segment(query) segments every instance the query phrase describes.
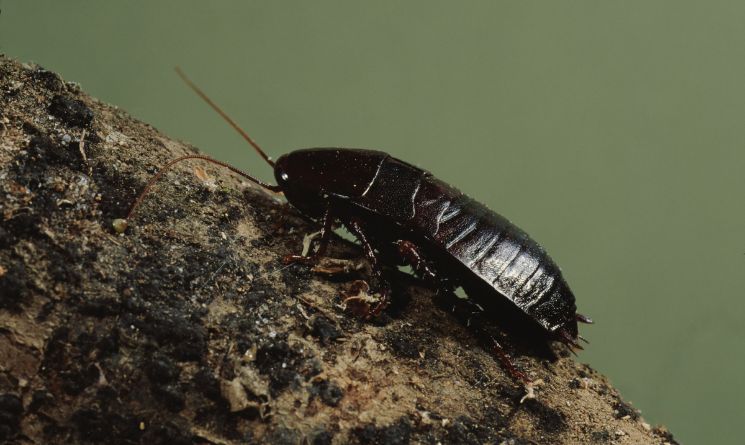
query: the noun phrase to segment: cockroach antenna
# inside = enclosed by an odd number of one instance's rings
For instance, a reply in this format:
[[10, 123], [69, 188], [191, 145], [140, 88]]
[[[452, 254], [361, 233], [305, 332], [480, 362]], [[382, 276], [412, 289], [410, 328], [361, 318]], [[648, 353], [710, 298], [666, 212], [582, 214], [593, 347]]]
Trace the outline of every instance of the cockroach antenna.
[[193, 82], [188, 78], [179, 66], [175, 67], [175, 71], [186, 84], [230, 125], [235, 130], [247, 141], [270, 166], [274, 167], [274, 163], [271, 159], [255, 141], [231, 118], [213, 101]]
[[197, 159], [206, 161], [223, 167], [253, 182], [262, 187], [275, 192], [280, 192], [281, 188], [275, 185], [269, 184], [257, 179], [252, 176], [233, 166], [224, 162], [202, 155], [187, 155], [172, 160], [165, 165], [151, 178], [133, 203], [126, 217], [127, 220], [131, 219], [147, 194], [155, 183], [170, 169], [176, 164], [189, 159]]
[[[135, 215], [137, 210], [155, 183], [169, 170], [175, 165], [183, 161], [191, 159], [203, 160], [228, 169], [233, 172], [266, 189], [275, 192], [280, 192], [283, 190], [279, 186], [266, 183], [231, 165], [204, 155], [185, 155], [172, 160], [163, 166], [148, 182], [133, 203], [125, 219], [115, 219], [114, 224], [116, 231], [121, 233], [125, 231], [127, 226], [127, 221], [132, 219]], [[271, 159], [255, 141], [207, 95], [195, 84], [191, 81], [178, 66], [175, 69], [180, 78], [201, 98], [247, 141], [256, 151], [270, 166], [274, 167], [275, 163]]]

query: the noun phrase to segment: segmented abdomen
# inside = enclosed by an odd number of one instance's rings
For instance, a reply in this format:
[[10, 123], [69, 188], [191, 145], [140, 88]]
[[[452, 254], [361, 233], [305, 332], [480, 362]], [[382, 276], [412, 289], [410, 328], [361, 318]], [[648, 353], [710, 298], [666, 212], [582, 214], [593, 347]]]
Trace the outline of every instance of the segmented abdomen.
[[568, 322], [575, 312], [574, 298], [562, 277], [559, 269], [543, 249], [524, 232], [503, 217], [490, 210], [482, 204], [464, 195], [454, 188], [430, 176], [424, 176], [414, 199], [415, 213], [411, 221], [421, 233], [464, 265], [479, 278], [487, 282], [500, 293], [511, 300], [525, 312], [531, 315], [549, 330], [554, 330]]
[[[468, 279], [482, 280], [550, 331], [566, 326], [572, 336], [576, 336], [575, 306], [574, 297], [562, 277], [559, 269], [543, 249], [525, 233], [506, 219], [423, 170], [391, 157], [387, 157], [379, 163], [376, 173], [364, 193], [355, 198], [355, 204], [368, 210], [372, 216], [388, 219], [380, 224], [394, 225], [403, 230], [402, 236], [411, 235], [424, 240], [437, 253], [461, 263], [467, 270]], [[439, 270], [445, 274], [453, 271]], [[379, 232], [386, 232], [384, 227]]]

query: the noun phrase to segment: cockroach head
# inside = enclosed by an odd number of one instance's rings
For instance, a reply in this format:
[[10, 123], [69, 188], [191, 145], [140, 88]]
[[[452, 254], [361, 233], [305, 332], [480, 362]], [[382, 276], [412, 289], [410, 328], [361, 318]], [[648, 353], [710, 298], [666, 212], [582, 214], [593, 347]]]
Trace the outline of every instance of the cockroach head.
[[274, 170], [276, 181], [290, 203], [308, 216], [319, 217], [323, 215], [331, 199], [338, 199], [342, 200], [361, 196], [374, 178], [378, 166], [385, 155], [379, 152], [363, 150], [330, 148], [299, 149], [281, 156], [275, 163]]
[[276, 162], [274, 168], [275, 179], [289, 203], [308, 216], [315, 218], [322, 216], [325, 209], [324, 184], [325, 169], [313, 157], [298, 151], [294, 151], [279, 157]]

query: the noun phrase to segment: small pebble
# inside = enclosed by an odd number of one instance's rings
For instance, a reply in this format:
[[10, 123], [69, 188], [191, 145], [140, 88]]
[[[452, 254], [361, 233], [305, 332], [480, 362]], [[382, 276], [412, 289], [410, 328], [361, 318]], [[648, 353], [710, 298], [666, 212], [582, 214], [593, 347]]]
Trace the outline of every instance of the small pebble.
[[127, 220], [125, 219], [118, 218], [113, 220], [112, 225], [115, 231], [120, 234], [125, 232], [128, 226]]

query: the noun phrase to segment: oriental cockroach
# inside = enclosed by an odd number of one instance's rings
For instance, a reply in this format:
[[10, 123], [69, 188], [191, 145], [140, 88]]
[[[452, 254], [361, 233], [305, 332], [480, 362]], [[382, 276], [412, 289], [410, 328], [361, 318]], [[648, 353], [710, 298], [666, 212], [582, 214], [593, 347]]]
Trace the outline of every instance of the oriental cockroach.
[[[313, 148], [296, 150], [280, 156], [275, 163], [248, 134], [244, 131], [203, 92], [177, 68], [183, 80], [240, 134], [273, 169], [277, 185], [266, 183], [230, 165], [203, 155], [188, 155], [174, 159], [165, 165], [150, 180], [134, 202], [127, 216], [129, 221], [154, 183], [174, 165], [189, 159], [199, 159], [224, 167], [270, 191], [283, 193], [290, 205], [322, 225], [317, 249], [307, 256], [293, 255], [285, 257], [285, 262], [315, 263], [325, 254], [334, 226], [339, 223], [348, 229], [360, 243], [379, 287], [380, 300], [366, 312], [367, 317], [377, 316], [389, 305], [391, 290], [383, 265], [393, 263], [410, 265], [417, 275], [447, 292], [461, 286], [476, 301], [498, 300], [508, 302], [541, 327], [549, 337], [580, 350], [577, 321], [591, 323], [590, 319], [576, 312], [575, 298], [559, 268], [541, 246], [522, 230], [500, 215], [424, 170], [381, 151], [343, 148]], [[528, 382], [528, 378], [516, 369], [495, 341], [499, 357], [512, 376]]]

